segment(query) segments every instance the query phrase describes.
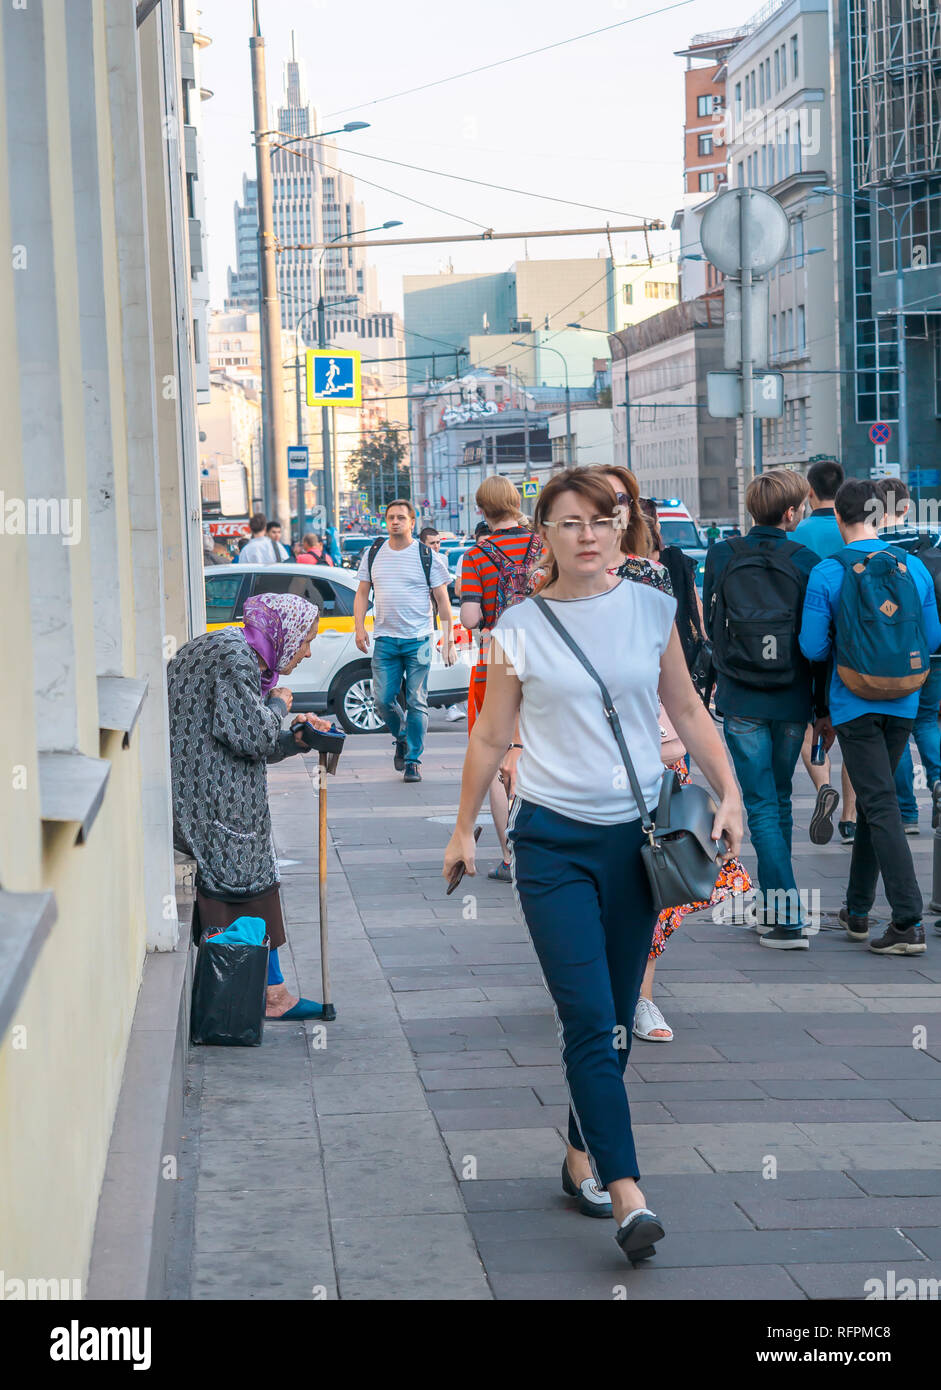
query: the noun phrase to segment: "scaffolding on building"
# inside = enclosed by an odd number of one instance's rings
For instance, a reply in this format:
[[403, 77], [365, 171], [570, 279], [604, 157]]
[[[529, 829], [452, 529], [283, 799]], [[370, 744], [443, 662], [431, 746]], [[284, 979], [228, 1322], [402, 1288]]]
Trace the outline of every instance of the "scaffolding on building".
[[864, 188], [941, 174], [941, 6], [934, 0], [850, 0], [853, 12], [853, 58], [858, 116], [855, 130], [857, 187]]

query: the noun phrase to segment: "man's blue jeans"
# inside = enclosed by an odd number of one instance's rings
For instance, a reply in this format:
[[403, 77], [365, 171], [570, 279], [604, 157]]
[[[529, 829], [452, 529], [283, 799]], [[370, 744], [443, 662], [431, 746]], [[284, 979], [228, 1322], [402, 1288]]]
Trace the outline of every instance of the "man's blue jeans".
[[[427, 687], [430, 668], [432, 639], [431, 635], [417, 638], [399, 638], [383, 636], [375, 638], [372, 660], [372, 676], [376, 706], [396, 740], [406, 739], [405, 762], [420, 763], [428, 721]], [[404, 679], [407, 709], [402, 710], [397, 698]]]
[[[939, 706], [941, 702], [941, 663], [932, 662], [928, 678], [922, 688], [912, 731], [923, 765], [928, 789], [941, 777], [941, 729], [939, 725]], [[902, 820], [910, 823], [918, 821], [918, 807], [914, 792], [914, 771], [910, 744], [907, 740], [895, 773], [895, 784]]]
[[747, 814], [748, 830], [758, 861], [758, 879], [767, 922], [782, 927], [797, 927], [804, 924], [791, 859], [793, 819], [792, 810], [792, 780], [805, 732], [805, 723], [726, 716], [724, 720], [725, 736], [740, 785]]

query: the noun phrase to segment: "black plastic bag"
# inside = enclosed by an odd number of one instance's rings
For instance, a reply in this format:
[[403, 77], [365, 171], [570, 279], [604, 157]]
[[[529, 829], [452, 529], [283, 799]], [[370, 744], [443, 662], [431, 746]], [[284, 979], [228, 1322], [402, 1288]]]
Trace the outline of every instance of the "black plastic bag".
[[197, 1045], [236, 1046], [256, 1046], [261, 1044], [266, 1006], [269, 945], [233, 944], [207, 937], [200, 941], [194, 976], [191, 1015], [191, 1042]]

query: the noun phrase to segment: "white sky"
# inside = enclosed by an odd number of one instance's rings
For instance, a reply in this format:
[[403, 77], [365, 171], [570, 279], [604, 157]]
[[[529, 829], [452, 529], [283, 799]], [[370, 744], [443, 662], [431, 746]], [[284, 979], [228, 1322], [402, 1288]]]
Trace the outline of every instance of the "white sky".
[[[282, 73], [293, 26], [308, 88], [324, 130], [361, 118], [372, 128], [337, 138], [343, 148], [610, 209], [602, 212], [469, 185], [343, 153], [342, 166], [356, 176], [369, 227], [397, 217], [405, 225], [388, 235], [428, 236], [476, 230], [465, 218], [500, 231], [631, 223], [638, 216], [659, 217], [668, 225], [682, 195], [683, 60], [672, 56], [697, 33], [726, 29], [752, 17], [748, 0], [689, 0], [624, 27], [386, 103], [375, 99], [648, 12], [670, 0], [592, 0], [575, 7], [567, 0], [477, 0], [469, 7], [452, 0], [360, 0], [342, 5], [325, 0], [260, 0], [262, 32], [266, 41], [269, 104], [275, 109], [282, 97]], [[254, 175], [249, 35], [252, 21], [250, 0], [202, 0], [200, 25], [213, 44], [201, 53], [203, 85], [215, 94], [203, 108], [205, 192], [213, 305], [223, 303], [226, 268], [234, 262], [233, 204], [241, 195], [242, 174]], [[527, 253], [522, 241], [376, 249], [383, 307], [401, 310], [402, 275], [435, 273], [451, 260], [457, 271], [502, 270]], [[534, 259], [595, 255], [606, 247], [604, 237], [529, 240], [528, 253]], [[667, 249], [672, 233], [652, 238], [655, 252]], [[439, 213], [406, 201], [405, 194], [444, 210]], [[643, 253], [643, 238], [631, 237], [630, 252]], [[386, 186], [390, 193], [366, 186], [361, 177]], [[625, 237], [615, 237], [615, 251], [623, 255]]]

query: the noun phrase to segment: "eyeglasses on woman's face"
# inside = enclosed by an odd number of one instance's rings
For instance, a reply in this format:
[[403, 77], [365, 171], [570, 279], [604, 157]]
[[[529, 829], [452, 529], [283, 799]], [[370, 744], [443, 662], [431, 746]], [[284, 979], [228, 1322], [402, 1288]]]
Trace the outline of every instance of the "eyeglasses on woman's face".
[[597, 538], [611, 537], [615, 532], [621, 528], [621, 516], [597, 516], [589, 520], [572, 517], [561, 518], [557, 521], [548, 521], [543, 524], [547, 527], [555, 527], [559, 535], [569, 539], [574, 539], [580, 535], [584, 528], [588, 528], [593, 536]]

